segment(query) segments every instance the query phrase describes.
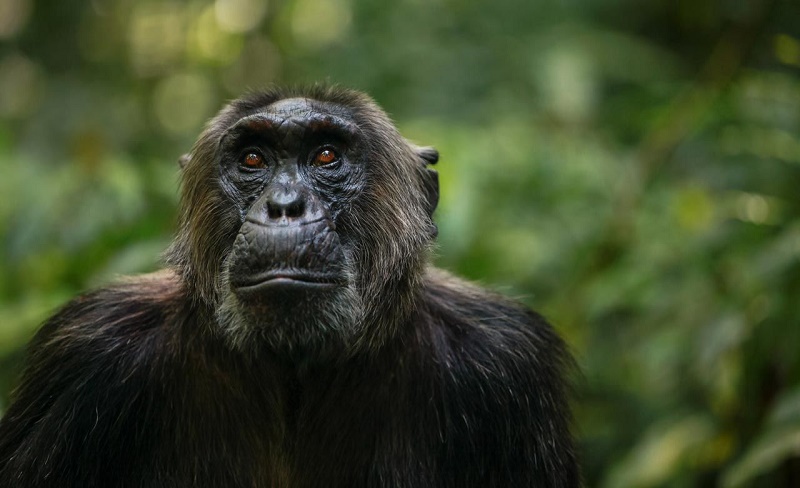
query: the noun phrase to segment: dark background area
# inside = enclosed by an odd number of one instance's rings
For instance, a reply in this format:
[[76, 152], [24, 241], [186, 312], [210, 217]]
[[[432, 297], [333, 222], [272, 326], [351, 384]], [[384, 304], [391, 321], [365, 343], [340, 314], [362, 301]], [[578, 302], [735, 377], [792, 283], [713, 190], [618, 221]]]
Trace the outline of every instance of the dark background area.
[[369, 92], [393, 117], [404, 134], [417, 143], [438, 147], [441, 186], [439, 265], [518, 298], [545, 314], [572, 346], [583, 374], [576, 379], [576, 424], [588, 486], [800, 486], [800, 3], [795, 0], [505, 0], [481, 2], [462, 0], [231, 0], [174, 2], [129, 0], [0, 0], [0, 412], [8, 402], [29, 339], [44, 318], [76, 293], [126, 274], [155, 270], [174, 229], [178, 189], [178, 157], [189, 150], [203, 123], [229, 99], [266, 84], [327, 80]]

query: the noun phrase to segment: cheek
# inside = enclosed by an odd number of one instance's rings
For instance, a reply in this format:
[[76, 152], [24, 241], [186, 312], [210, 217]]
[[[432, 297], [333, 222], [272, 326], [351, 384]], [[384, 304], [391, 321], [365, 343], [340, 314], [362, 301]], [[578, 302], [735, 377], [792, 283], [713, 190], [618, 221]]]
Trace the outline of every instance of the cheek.
[[220, 179], [220, 187], [224, 201], [222, 205], [227, 207], [231, 214], [236, 216], [237, 221], [240, 225], [245, 222], [245, 217], [252, 206], [257, 200], [264, 189], [265, 183], [262, 179], [254, 179], [234, 182], [224, 179]]
[[240, 187], [227, 180], [221, 179], [214, 182], [215, 188], [197, 201], [196, 205], [192, 209], [196, 226], [201, 226], [207, 231], [193, 234], [199, 239], [198, 245], [229, 249], [236, 234], [244, 221], [246, 210], [252, 203], [251, 198], [258, 196], [258, 182], [253, 182]]
[[352, 220], [359, 221], [362, 214], [357, 208], [357, 202], [359, 198], [364, 192], [365, 184], [360, 174], [348, 174], [347, 177], [333, 184], [328, 184], [324, 181], [320, 181], [318, 185], [318, 193], [323, 201], [326, 208], [337, 227], [342, 226], [348, 226], [348, 222]]

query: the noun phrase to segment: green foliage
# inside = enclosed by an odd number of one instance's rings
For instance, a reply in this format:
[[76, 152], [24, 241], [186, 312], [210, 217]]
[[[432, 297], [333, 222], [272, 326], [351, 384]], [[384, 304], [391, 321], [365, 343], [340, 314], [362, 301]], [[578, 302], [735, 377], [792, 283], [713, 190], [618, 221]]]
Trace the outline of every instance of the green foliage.
[[122, 274], [155, 270], [174, 229], [179, 156], [188, 149], [204, 123], [226, 100], [266, 83], [333, 81], [369, 92], [393, 115], [404, 134], [416, 142], [439, 147], [442, 194], [438, 264], [516, 296], [548, 315], [573, 348], [583, 374], [577, 379], [576, 418], [588, 486], [796, 486], [800, 481], [800, 64], [799, 9], [788, 1], [715, 2], [547, 1], [501, 0], [490, 4], [457, 0], [275, 0], [43, 2], [8, 0], [0, 8], [0, 283], [0, 411], [19, 372], [23, 348], [43, 318], [72, 295]]

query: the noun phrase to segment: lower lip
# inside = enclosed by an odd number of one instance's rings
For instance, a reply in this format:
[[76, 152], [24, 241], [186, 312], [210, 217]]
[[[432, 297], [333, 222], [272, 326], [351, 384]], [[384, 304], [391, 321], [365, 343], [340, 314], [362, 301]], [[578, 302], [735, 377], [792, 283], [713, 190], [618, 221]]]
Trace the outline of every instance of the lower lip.
[[320, 290], [334, 288], [340, 284], [332, 280], [326, 281], [312, 281], [308, 279], [283, 276], [277, 276], [252, 284], [235, 287], [238, 291], [246, 293], [251, 292], [259, 292], [271, 289], [288, 289], [292, 288], [299, 289], [313, 289]]

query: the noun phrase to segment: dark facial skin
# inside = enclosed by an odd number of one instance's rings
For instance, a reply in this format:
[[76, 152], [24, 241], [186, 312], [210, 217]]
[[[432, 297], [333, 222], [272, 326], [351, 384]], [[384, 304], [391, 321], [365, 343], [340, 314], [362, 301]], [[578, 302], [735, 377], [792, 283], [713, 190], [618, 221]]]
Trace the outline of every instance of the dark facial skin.
[[362, 186], [358, 162], [352, 160], [354, 153], [351, 148], [357, 135], [345, 120], [315, 108], [305, 99], [290, 99], [274, 104], [267, 112], [243, 118], [224, 135], [221, 145], [222, 160], [221, 175], [237, 202], [244, 221], [233, 247], [230, 274], [232, 289], [241, 296], [252, 296], [257, 300], [263, 291], [285, 293], [328, 289], [347, 283], [341, 243], [334, 224], [335, 217], [351, 195]]
[[283, 99], [255, 114], [242, 118], [223, 134], [219, 144], [220, 184], [240, 214], [242, 222], [224, 267], [229, 292], [222, 320], [227, 323], [243, 318], [248, 325], [237, 324], [235, 328], [241, 330], [260, 328], [267, 336], [292, 334], [285, 329], [302, 327], [311, 319], [326, 313], [341, 329], [356, 320], [354, 316], [342, 317], [342, 311], [352, 306], [354, 291], [352, 263], [346, 250], [347, 243], [337, 231], [338, 218], [365, 186], [362, 134], [345, 110], [337, 106], [301, 98]]

